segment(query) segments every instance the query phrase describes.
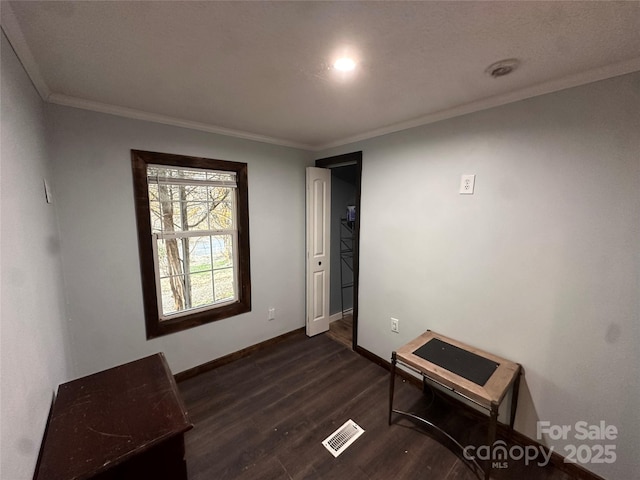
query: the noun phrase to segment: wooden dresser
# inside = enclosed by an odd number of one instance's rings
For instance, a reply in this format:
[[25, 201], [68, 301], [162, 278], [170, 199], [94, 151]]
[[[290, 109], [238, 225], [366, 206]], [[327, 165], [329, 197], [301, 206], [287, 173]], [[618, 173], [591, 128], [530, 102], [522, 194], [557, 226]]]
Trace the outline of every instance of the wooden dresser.
[[184, 433], [193, 428], [164, 355], [160, 353], [60, 385], [51, 412], [41, 451], [41, 456], [34, 478], [38, 480], [127, 479], [188, 479], [184, 457]]

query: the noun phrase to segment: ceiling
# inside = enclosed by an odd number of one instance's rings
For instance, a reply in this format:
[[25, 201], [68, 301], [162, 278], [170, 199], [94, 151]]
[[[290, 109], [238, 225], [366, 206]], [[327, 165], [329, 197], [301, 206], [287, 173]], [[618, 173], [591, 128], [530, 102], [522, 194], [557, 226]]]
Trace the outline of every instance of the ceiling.
[[[2, 1], [2, 27], [45, 101], [313, 150], [318, 150], [621, 74], [640, 70], [640, 2], [264, 2], [126, 2], [76, 1], [70, 2]], [[520, 66], [509, 76], [494, 79], [484, 71], [491, 63], [508, 58], [520, 59]], [[338, 72], [331, 66], [338, 56], [348, 54], [358, 63], [351, 73]]]

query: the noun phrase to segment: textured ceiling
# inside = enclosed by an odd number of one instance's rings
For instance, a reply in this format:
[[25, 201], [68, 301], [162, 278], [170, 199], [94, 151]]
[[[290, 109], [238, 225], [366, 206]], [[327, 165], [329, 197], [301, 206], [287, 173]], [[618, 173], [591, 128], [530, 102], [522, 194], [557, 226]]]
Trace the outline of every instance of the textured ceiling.
[[[2, 2], [2, 26], [42, 96], [48, 101], [312, 149], [318, 149], [540, 94], [640, 69], [640, 2], [187, 2], [19, 2]], [[522, 64], [513, 74], [495, 80], [484, 72], [490, 63], [515, 56]], [[359, 67], [350, 75], [340, 75], [330, 67], [338, 54], [347, 52], [357, 60]]]

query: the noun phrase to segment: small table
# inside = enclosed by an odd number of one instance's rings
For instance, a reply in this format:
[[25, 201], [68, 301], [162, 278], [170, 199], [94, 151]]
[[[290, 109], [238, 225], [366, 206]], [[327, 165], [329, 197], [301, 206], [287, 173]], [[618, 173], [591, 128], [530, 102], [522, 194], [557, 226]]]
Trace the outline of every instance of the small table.
[[130, 479], [187, 479], [186, 464], [184, 460], [184, 433], [194, 426], [190, 422], [173, 377], [163, 354], [160, 353], [60, 385], [52, 408], [41, 451], [41, 456], [35, 476], [35, 480]]
[[[418, 337], [392, 353], [389, 401], [389, 424], [391, 424], [392, 413], [404, 415], [418, 420], [442, 433], [460, 447], [459, 443], [448, 434], [427, 420], [409, 413], [393, 409], [393, 402], [396, 367], [398, 363], [420, 374], [424, 380], [429, 380], [489, 411], [488, 445], [492, 446], [496, 438], [498, 410], [509, 388], [513, 386], [509, 426], [513, 428], [517, 406], [519, 386], [522, 367], [518, 364], [428, 330]], [[484, 469], [484, 479], [489, 480], [491, 467], [490, 461]]]

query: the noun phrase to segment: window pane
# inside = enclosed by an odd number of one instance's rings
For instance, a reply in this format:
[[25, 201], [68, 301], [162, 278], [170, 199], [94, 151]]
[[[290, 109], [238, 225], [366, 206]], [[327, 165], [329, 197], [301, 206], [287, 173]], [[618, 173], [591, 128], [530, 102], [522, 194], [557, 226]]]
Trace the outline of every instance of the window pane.
[[162, 203], [168, 202], [179, 201], [179, 197], [177, 187], [172, 185], [160, 184], [158, 187], [158, 200]]
[[148, 188], [149, 200], [153, 202], [157, 202], [159, 199], [158, 188], [157, 184], [149, 184]]
[[[186, 310], [203, 307], [217, 303], [236, 299], [236, 292], [234, 272], [233, 234], [157, 240], [157, 257], [161, 287], [162, 301], [162, 315], [166, 316]], [[190, 272], [185, 279], [184, 272]]]
[[160, 278], [169, 276], [170, 274], [167, 255], [166, 246], [164, 240], [157, 240], [157, 259], [159, 270], [158, 269]]
[[162, 232], [162, 217], [160, 203], [156, 201], [150, 201], [150, 214], [152, 233], [158, 233]]
[[235, 193], [234, 189], [217, 187], [211, 187], [209, 196], [210, 206], [210, 219], [211, 229], [219, 229], [224, 230], [233, 229], [234, 224], [233, 217], [233, 197]]
[[214, 261], [213, 266], [216, 269], [233, 266], [233, 237], [230, 235], [217, 235], [212, 237], [213, 257]]
[[214, 303], [213, 292], [212, 275], [211, 271], [207, 271], [190, 275], [191, 289], [191, 299], [192, 307], [195, 308], [206, 306]]
[[233, 269], [229, 268], [213, 271], [215, 292], [215, 301], [218, 302], [228, 300], [233, 300], [235, 297]]
[[160, 280], [162, 299], [162, 314], [167, 315], [184, 309], [184, 301], [183, 297], [179, 292], [184, 292], [184, 276], [178, 276], [176, 277], [169, 277]]
[[182, 192], [181, 200], [191, 202], [193, 201], [206, 202], [208, 193], [208, 186], [182, 186]]
[[159, 274], [161, 278], [169, 276], [179, 275], [183, 275], [185, 270], [184, 268], [183, 239], [160, 239], [157, 241]]
[[184, 230], [182, 222], [182, 211], [180, 202], [164, 202], [160, 204], [160, 209], [157, 215], [158, 219], [151, 225], [157, 225], [160, 232], [179, 232]]
[[182, 230], [180, 201], [168, 201], [169, 196], [160, 194], [162, 198], [166, 200], [159, 202], [159, 226], [162, 232], [170, 232]]
[[229, 230], [234, 228], [235, 223], [234, 214], [236, 189], [228, 187], [196, 186], [163, 184], [157, 185], [151, 184], [149, 188], [152, 232], [157, 233], [177, 232], [191, 230]]
[[163, 211], [163, 232], [171, 232], [175, 231], [177, 232], [185, 230], [183, 223], [183, 211], [181, 202], [177, 201], [171, 203], [171, 207], [169, 209], [169, 204], [163, 204], [163, 208], [166, 208]]
[[186, 208], [186, 217], [188, 230], [209, 230], [208, 219], [208, 211], [209, 207], [206, 202], [187, 202], [185, 206]]
[[212, 270], [211, 255], [211, 237], [207, 236], [205, 237], [193, 237], [189, 238], [189, 272], [194, 273]]

